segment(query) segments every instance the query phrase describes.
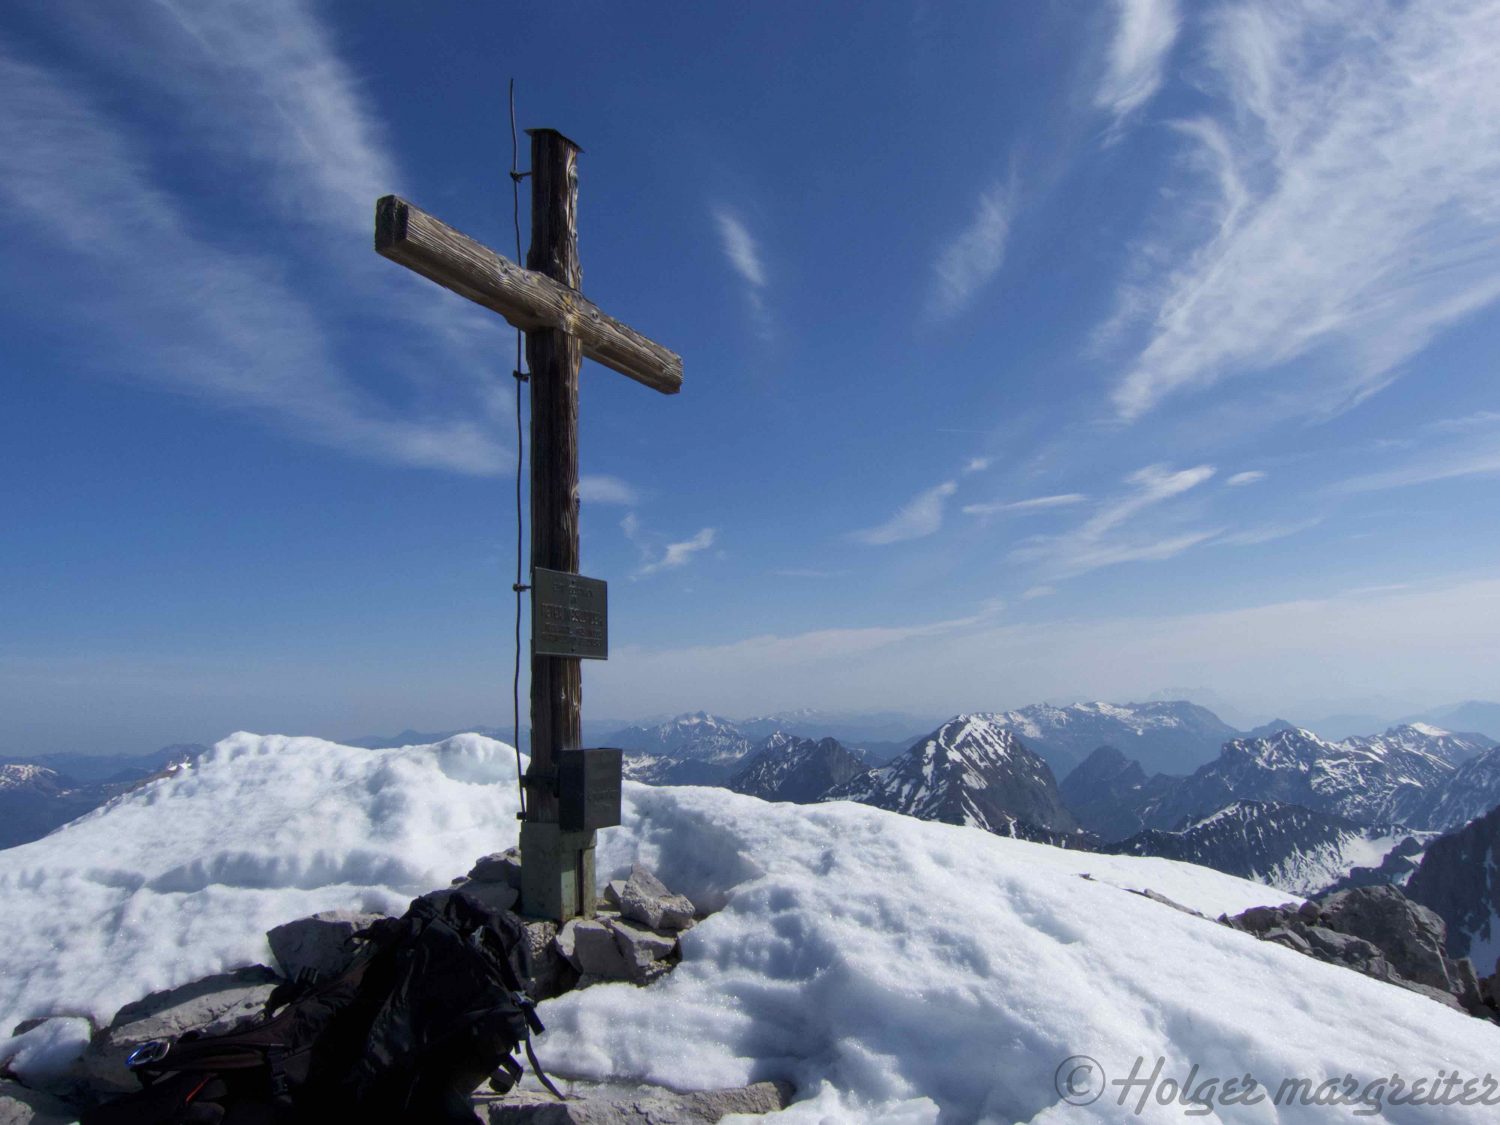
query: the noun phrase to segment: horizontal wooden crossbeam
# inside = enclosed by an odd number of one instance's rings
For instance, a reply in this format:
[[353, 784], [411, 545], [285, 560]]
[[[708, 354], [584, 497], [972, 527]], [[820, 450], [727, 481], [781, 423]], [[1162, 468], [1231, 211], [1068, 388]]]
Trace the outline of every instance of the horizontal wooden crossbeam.
[[561, 330], [578, 339], [584, 356], [664, 394], [678, 393], [683, 382], [681, 357], [605, 314], [581, 294], [537, 272], [526, 270], [397, 196], [388, 195], [377, 202], [375, 246], [378, 253], [495, 312], [522, 330], [545, 328]]

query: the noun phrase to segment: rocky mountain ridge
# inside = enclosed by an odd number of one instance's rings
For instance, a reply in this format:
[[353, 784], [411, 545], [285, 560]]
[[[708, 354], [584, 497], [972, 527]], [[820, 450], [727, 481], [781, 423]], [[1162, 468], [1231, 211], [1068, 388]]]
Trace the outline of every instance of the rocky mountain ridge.
[[1078, 835], [1078, 823], [1064, 805], [1050, 767], [994, 715], [972, 714], [956, 716], [889, 764], [866, 773], [826, 793], [823, 801], [849, 800], [923, 819], [972, 826], [1000, 835], [1062, 843]]
[[1254, 801], [1237, 801], [1200, 819], [1170, 831], [1151, 829], [1102, 849], [1111, 853], [1159, 857], [1191, 862], [1303, 895], [1316, 895], [1345, 877], [1356, 867], [1379, 865], [1390, 852], [1410, 839], [1420, 844], [1427, 834], [1415, 834], [1400, 826], [1368, 826], [1298, 806]]
[[769, 736], [728, 784], [729, 789], [768, 800], [801, 803], [814, 803], [832, 789], [865, 773], [869, 766], [834, 738], [814, 740], [786, 734], [778, 731]]

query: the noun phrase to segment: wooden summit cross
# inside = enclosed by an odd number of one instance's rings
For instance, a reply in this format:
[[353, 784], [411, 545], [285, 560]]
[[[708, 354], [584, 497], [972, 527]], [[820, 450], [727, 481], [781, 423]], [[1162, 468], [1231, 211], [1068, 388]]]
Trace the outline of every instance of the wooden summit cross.
[[531, 759], [523, 784], [527, 798], [520, 834], [523, 882], [520, 908], [528, 915], [556, 920], [595, 913], [594, 828], [618, 822], [619, 752], [581, 750], [581, 669], [578, 654], [602, 659], [606, 652], [603, 583], [578, 577], [578, 374], [585, 356], [662, 393], [678, 393], [683, 378], [681, 357], [607, 316], [582, 295], [576, 230], [578, 146], [553, 129], [527, 130], [531, 143], [532, 220], [525, 270], [395, 195], [377, 202], [375, 248], [380, 254], [497, 313], [527, 334], [526, 353], [531, 385], [531, 548], [533, 601], [531, 677]]

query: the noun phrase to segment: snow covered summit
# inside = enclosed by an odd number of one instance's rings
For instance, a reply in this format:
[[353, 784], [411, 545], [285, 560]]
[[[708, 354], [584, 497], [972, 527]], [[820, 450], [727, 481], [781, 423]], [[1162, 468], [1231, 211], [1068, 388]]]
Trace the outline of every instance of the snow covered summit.
[[[625, 786], [625, 825], [600, 834], [599, 876], [619, 877], [637, 860], [714, 912], [684, 937], [682, 965], [650, 988], [604, 984], [544, 1004], [543, 1061], [560, 1074], [704, 1088], [782, 1076], [797, 1085], [799, 1101], [775, 1120], [806, 1123], [1113, 1122], [1138, 1119], [1109, 1092], [1084, 1107], [1067, 1104], [1058, 1070], [1069, 1056], [1089, 1055], [1112, 1080], [1162, 1059], [1164, 1077], [1250, 1074], [1273, 1089], [1283, 1080], [1484, 1074], [1500, 1050], [1500, 1029], [1409, 993], [1131, 893], [1149, 889], [1210, 916], [1281, 901], [1283, 893], [1184, 863], [1072, 852], [846, 803], [777, 805], [718, 789]], [[143, 993], [268, 958], [264, 930], [316, 910], [347, 907], [393, 911], [514, 838], [514, 752], [476, 735], [428, 746], [369, 752], [308, 739], [236, 735], [192, 767], [128, 795], [48, 837], [0, 854], [0, 896], [8, 924], [0, 955], [0, 1029], [49, 1012], [86, 1012], [101, 1020]], [[1340, 1110], [1219, 1105], [1217, 1121], [1363, 1120]], [[1414, 1105], [1392, 1112], [1389, 1120], [1487, 1122], [1492, 1109]], [[1151, 1103], [1139, 1121], [1181, 1121], [1182, 1107]]]

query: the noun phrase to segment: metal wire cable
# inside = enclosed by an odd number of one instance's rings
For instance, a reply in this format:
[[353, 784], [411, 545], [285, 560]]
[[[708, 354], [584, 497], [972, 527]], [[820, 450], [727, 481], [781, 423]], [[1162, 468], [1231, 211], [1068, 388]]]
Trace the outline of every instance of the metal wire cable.
[[[515, 751], [521, 815], [526, 817], [527, 801], [519, 747], [519, 684], [522, 649], [521, 638], [522, 594], [528, 587], [523, 584], [523, 546], [522, 483], [523, 466], [522, 383], [527, 379], [523, 372], [523, 332], [516, 328], [516, 360], [513, 372], [516, 390], [515, 408], [517, 461], [515, 480], [516, 550], [514, 635], [515, 639], [513, 673], [513, 747]], [[513, 192], [513, 219], [517, 263], [521, 265], [521, 246], [519, 216], [519, 184], [524, 175], [517, 169], [518, 151], [515, 106], [515, 79], [511, 78], [509, 84], [509, 102], [512, 155], [510, 174]]]

